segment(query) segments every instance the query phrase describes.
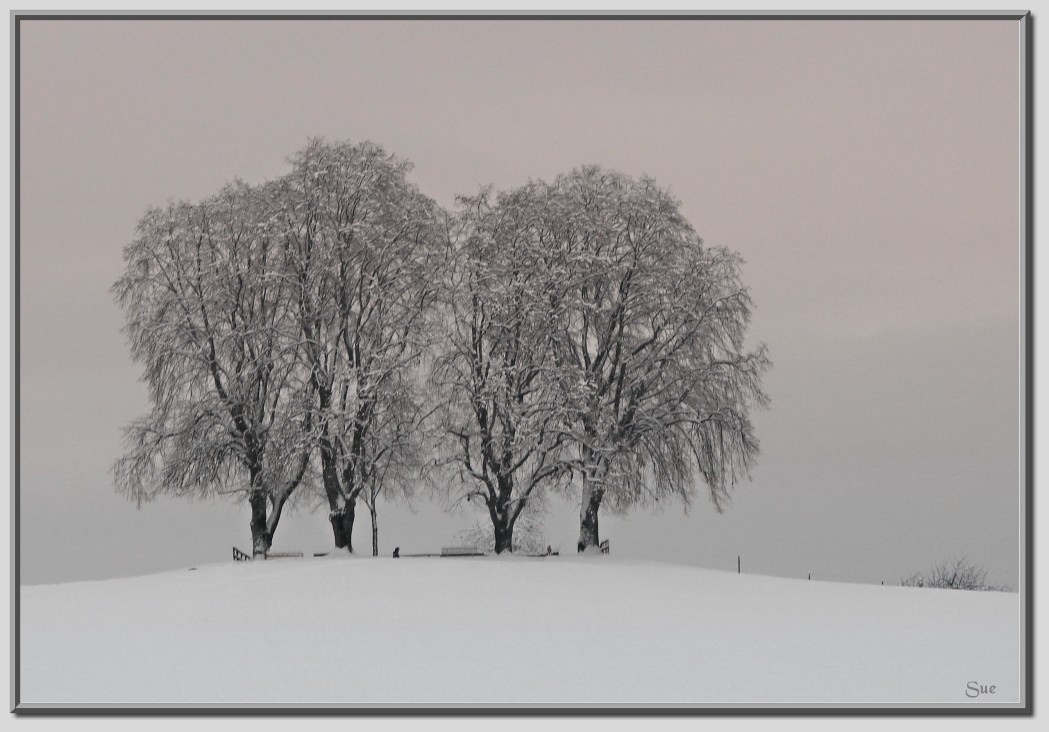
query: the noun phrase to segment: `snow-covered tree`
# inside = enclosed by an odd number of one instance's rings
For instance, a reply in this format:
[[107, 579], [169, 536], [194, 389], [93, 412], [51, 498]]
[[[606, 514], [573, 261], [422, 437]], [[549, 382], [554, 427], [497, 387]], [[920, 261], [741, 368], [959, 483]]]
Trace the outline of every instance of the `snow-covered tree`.
[[[435, 293], [433, 281], [448, 248], [444, 213], [406, 179], [411, 165], [371, 143], [327, 143], [316, 139], [292, 158], [293, 170], [279, 181], [280, 225], [285, 249], [284, 270], [296, 293], [291, 302], [300, 329], [302, 349], [314, 399], [313, 412], [323, 487], [328, 501], [335, 544], [352, 552], [352, 532], [357, 501], [364, 490], [379, 491], [391, 465], [402, 465], [413, 446], [409, 425], [419, 411], [417, 399], [404, 396], [434, 329], [427, 323]], [[370, 502], [374, 520], [375, 501]]]
[[[769, 365], [764, 346], [749, 351], [743, 342], [750, 315], [751, 300], [740, 280], [740, 257], [722, 247], [706, 247], [680, 210], [680, 203], [648, 177], [639, 179], [589, 166], [560, 176], [551, 184], [533, 183], [499, 197], [527, 215], [500, 218], [495, 250], [475, 258], [486, 272], [504, 256], [519, 269], [535, 260], [542, 287], [529, 282], [516, 299], [497, 291], [495, 299], [538, 325], [526, 349], [535, 364], [527, 394], [540, 393], [551, 419], [545, 435], [555, 434], [560, 449], [568, 441], [575, 448], [575, 469], [582, 477], [579, 551], [599, 544], [598, 513], [603, 504], [618, 510], [671, 495], [681, 497], [687, 509], [701, 479], [717, 509], [721, 510], [732, 484], [748, 470], [759, 448], [750, 419], [750, 408], [766, 404], [760, 378]], [[518, 316], [500, 314], [498, 322]]]
[[553, 349], [563, 284], [557, 262], [532, 225], [542, 217], [541, 201], [526, 191], [494, 196], [487, 190], [475, 197], [461, 199], [455, 263], [444, 283], [442, 303], [447, 329], [431, 378], [439, 399], [446, 438], [442, 454], [444, 464], [452, 466], [455, 477], [450, 487], [459, 500], [476, 498], [485, 506], [492, 527], [494, 552], [514, 551], [514, 526], [531, 499], [569, 475], [571, 465], [565, 459], [564, 407], [554, 372]]
[[135, 239], [125, 248], [126, 272], [112, 288], [126, 315], [126, 333], [134, 360], [142, 364], [151, 403], [151, 411], [125, 429], [126, 454], [113, 466], [118, 489], [140, 504], [162, 494], [203, 497], [229, 495], [246, 499], [250, 507], [253, 554], [266, 555], [283, 509], [306, 475], [309, 457], [311, 387], [299, 364], [299, 352], [286, 282], [280, 275], [280, 243], [274, 234], [270, 190], [237, 182], [198, 204], [179, 203], [148, 211], [139, 223]]
[[572, 407], [571, 428], [580, 459], [583, 480], [579, 550], [599, 544], [598, 513], [604, 500], [617, 510], [673, 494], [684, 501], [686, 509], [700, 479], [719, 512], [728, 497], [728, 489], [748, 471], [759, 448], [750, 419], [750, 408], [767, 404], [760, 378], [769, 365], [764, 345], [749, 351], [744, 342], [752, 300], [740, 281], [740, 257], [726, 248], [706, 246], [680, 211], [680, 202], [649, 178], [638, 179], [596, 167], [585, 167], [556, 179], [549, 189], [546, 209], [551, 220], [548, 241], [569, 259], [574, 289], [559, 343], [559, 360]]

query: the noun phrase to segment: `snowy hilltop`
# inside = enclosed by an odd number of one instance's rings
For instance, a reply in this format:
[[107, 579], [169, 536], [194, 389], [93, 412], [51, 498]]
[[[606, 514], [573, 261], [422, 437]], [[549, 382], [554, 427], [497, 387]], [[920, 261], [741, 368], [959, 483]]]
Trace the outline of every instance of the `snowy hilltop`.
[[526, 704], [969, 703], [1016, 703], [1020, 693], [1020, 596], [1014, 593], [957, 591], [820, 582], [735, 574], [690, 567], [585, 556], [537, 558], [373, 559], [338, 557], [219, 564], [135, 578], [21, 588], [21, 698], [24, 703], [193, 703], [420, 704]]

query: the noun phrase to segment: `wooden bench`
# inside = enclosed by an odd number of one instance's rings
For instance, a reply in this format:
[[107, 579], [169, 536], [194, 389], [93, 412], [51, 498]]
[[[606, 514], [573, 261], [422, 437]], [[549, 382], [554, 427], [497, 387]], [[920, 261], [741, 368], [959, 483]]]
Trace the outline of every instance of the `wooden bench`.
[[295, 558], [301, 558], [304, 556], [302, 552], [268, 552], [265, 556], [266, 560], [272, 559]]
[[472, 556], [482, 556], [485, 554], [474, 547], [442, 547], [440, 556], [445, 557]]
[[[267, 559], [300, 558], [304, 556], [302, 552], [268, 552], [264, 558]], [[252, 561], [252, 556], [235, 547], [232, 548], [234, 561]], [[324, 556], [322, 554], [314, 556]]]
[[609, 540], [604, 541], [600, 542], [599, 547], [602, 554], [610, 554]]

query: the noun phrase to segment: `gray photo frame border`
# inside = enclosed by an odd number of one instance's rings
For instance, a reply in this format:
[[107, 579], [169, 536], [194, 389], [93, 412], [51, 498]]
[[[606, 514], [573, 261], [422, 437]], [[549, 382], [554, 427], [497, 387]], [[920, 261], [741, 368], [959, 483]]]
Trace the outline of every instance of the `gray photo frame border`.
[[[647, 13], [632, 12], [490, 12], [484, 13], [324, 11], [291, 13], [231, 12], [34, 12], [11, 11], [11, 239], [12, 371], [11, 450], [11, 713], [20, 716], [149, 716], [166, 715], [193, 716], [318, 715], [359, 716], [755, 716], [1034, 716], [1034, 207], [1034, 72], [1033, 17], [1030, 11], [898, 12], [847, 11], [717, 12], [712, 11]], [[212, 705], [154, 704], [28, 704], [21, 701], [19, 679], [20, 657], [19, 628], [20, 588], [20, 291], [20, 34], [22, 21], [64, 21], [69, 20], [225, 21], [262, 20], [288, 21], [449, 20], [526, 21], [533, 20], [713, 21], [722, 20], [849, 20], [963, 21], [1012, 20], [1020, 24], [1021, 111], [1020, 120], [1021, 206], [1020, 217], [1023, 252], [1020, 276], [1022, 311], [1021, 373], [1023, 434], [1020, 446], [1024, 499], [1021, 519], [1023, 636], [1023, 668], [1022, 703], [972, 706], [835, 704], [786, 706], [775, 704], [720, 705], [412, 705], [216, 704]]]

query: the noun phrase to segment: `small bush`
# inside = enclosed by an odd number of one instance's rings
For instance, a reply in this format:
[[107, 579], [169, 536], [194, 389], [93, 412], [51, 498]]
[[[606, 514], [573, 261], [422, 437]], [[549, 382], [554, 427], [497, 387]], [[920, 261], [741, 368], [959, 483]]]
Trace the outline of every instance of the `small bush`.
[[922, 587], [979, 591], [1007, 591], [1008, 587], [1000, 585], [994, 585], [987, 582], [987, 571], [982, 567], [972, 563], [964, 556], [953, 560], [940, 562], [929, 571], [915, 574], [910, 577], [901, 580], [901, 585], [911, 587]]
[[[533, 499], [518, 518], [514, 526], [513, 545], [513, 552], [523, 554], [543, 554], [548, 547], [543, 532], [543, 521], [545, 514], [545, 507], [537, 500]], [[460, 546], [472, 546], [488, 553], [494, 552], [494, 533], [491, 521], [479, 521], [472, 526], [457, 533], [456, 540]]]

